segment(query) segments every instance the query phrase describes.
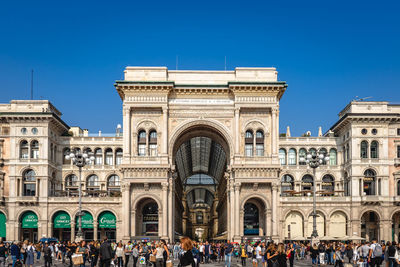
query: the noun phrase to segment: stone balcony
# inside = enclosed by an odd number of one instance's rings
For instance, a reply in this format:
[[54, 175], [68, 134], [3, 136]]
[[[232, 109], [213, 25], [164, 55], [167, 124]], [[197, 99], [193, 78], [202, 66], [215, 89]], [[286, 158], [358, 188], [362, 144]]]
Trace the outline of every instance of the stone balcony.
[[20, 197], [16, 197], [15, 202], [20, 204], [25, 205], [36, 204], [38, 202], [39, 198], [40, 197], [34, 196], [18, 196]]
[[[93, 197], [89, 196], [85, 196], [83, 197], [82, 198], [82, 204], [98, 203], [107, 204], [117, 204], [121, 203], [122, 199], [122, 197], [115, 197], [107, 196], [97, 197], [93, 196]], [[48, 202], [55, 203], [65, 203], [70, 204], [75, 203], [77, 204], [79, 200], [79, 197], [71, 196], [64, 196], [56, 197], [58, 196], [48, 197]]]
[[[316, 198], [316, 202], [319, 203], [344, 203], [349, 202], [351, 201], [351, 197], [347, 196], [317, 196]], [[311, 196], [292, 196], [288, 197], [284, 196], [280, 198], [281, 202], [289, 204], [290, 203], [296, 204], [307, 203], [312, 203], [313, 201], [313, 197]]]

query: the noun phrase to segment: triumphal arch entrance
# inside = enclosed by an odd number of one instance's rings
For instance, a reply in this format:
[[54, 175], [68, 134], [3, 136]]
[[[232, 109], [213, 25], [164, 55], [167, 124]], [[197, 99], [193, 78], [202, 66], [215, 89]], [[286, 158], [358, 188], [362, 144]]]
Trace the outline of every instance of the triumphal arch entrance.
[[233, 71], [171, 71], [164, 67], [126, 67], [124, 80], [116, 81], [115, 86], [123, 102], [123, 163], [120, 168], [123, 175], [122, 193], [123, 239], [160, 238], [175, 240], [184, 235], [201, 240], [231, 240], [238, 241], [255, 237], [278, 239], [278, 186], [280, 167], [278, 154], [279, 101], [287, 86], [285, 82], [278, 81], [276, 69], [272, 68], [237, 68]]

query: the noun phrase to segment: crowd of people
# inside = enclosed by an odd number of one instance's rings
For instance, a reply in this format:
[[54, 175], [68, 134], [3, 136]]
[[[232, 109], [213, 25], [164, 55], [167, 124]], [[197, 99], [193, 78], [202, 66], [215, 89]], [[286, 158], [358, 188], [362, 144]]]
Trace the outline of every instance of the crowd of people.
[[[376, 241], [355, 243], [351, 242], [346, 243], [340, 242], [322, 242], [317, 245], [310, 245], [310, 243], [294, 242], [285, 243], [263, 242], [247, 242], [243, 243], [225, 242], [196, 242], [185, 237], [175, 244], [170, 244], [163, 240], [158, 241], [118, 242], [111, 242], [105, 238], [102, 242], [97, 241], [34, 243], [28, 241], [8, 243], [0, 242], [0, 267], [5, 267], [7, 263], [15, 267], [31, 267], [35, 264], [44, 264], [45, 267], [49, 267], [58, 262], [70, 267], [76, 266], [83, 267], [87, 266], [94, 267], [141, 267], [150, 267], [172, 267], [174, 264], [180, 266], [198, 267], [202, 264], [218, 263], [227, 267], [240, 264], [244, 267], [293, 267], [295, 260], [303, 260], [313, 266], [321, 266], [330, 265], [342, 267], [345, 263], [350, 266], [363, 266], [373, 267], [377, 266], [394, 267], [399, 266], [400, 254], [400, 246], [394, 242], [380, 243]], [[74, 257], [81, 257], [80, 261], [75, 261]]]

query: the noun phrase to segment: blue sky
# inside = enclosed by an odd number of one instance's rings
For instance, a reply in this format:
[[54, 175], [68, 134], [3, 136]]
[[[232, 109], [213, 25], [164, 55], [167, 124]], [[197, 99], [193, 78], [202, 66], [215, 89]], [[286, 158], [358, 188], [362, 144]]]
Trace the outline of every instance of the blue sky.
[[152, 66], [165, 66], [174, 70], [177, 54], [179, 58], [179, 69], [199, 69], [224, 70], [224, 56], [227, 56], [227, 69], [238, 67], [277, 67], [279, 79], [287, 82], [289, 86], [281, 101], [280, 126], [282, 133], [289, 124], [293, 135], [299, 135], [310, 129], [315, 136], [320, 125], [325, 132], [337, 119], [337, 114], [346, 104], [357, 96], [361, 97], [372, 96], [372, 100], [384, 100], [400, 103], [400, 1], [232, 1], [204, 1], [0, 1], [0, 103], [6, 103], [13, 99], [28, 99], [30, 95], [30, 70], [35, 69], [34, 99], [50, 99], [63, 114], [63, 119], [71, 126], [77, 125], [92, 131], [113, 132], [117, 124], [122, 122], [121, 101], [113, 86], [114, 81], [122, 78], [123, 70], [127, 65]]

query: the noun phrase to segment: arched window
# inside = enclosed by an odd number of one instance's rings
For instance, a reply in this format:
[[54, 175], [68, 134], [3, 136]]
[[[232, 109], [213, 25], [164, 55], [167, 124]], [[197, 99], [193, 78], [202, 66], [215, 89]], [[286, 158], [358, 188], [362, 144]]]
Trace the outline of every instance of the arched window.
[[34, 159], [38, 159], [39, 157], [39, 145], [38, 141], [34, 140], [32, 141], [31, 142], [31, 158]]
[[117, 175], [112, 175], [108, 178], [107, 183], [107, 190], [110, 192], [119, 192], [121, 191], [120, 184], [120, 177]]
[[309, 153], [312, 155], [316, 155], [317, 154], [317, 150], [315, 148], [311, 148], [310, 150], [309, 148]]
[[360, 155], [361, 158], [368, 158], [368, 142], [364, 140], [364, 141], [361, 142]]
[[74, 174], [71, 174], [67, 176], [65, 182], [65, 187], [66, 191], [70, 193], [72, 192], [76, 192], [78, 191], [79, 183], [78, 177]]
[[149, 155], [152, 156], [157, 156], [157, 132], [155, 131], [151, 131], [149, 135]]
[[[319, 151], [319, 153], [324, 155], [324, 157], [326, 157], [328, 152], [327, 151], [325, 148], [321, 148]], [[324, 159], [322, 164], [324, 165], [328, 164], [327, 163]]]
[[334, 191], [334, 177], [330, 175], [326, 174], [328, 175], [324, 175], [322, 179], [322, 185], [321, 187], [322, 191], [327, 191], [325, 192], [333, 193]]
[[90, 189], [99, 189], [99, 179], [97, 175], [93, 174], [94, 175], [90, 175], [87, 179], [87, 188]]
[[304, 175], [302, 179], [301, 186], [304, 195], [307, 195], [308, 191], [312, 192], [311, 191], [313, 187], [313, 178], [312, 176], [307, 174], [308, 175]]
[[347, 144], [346, 147], [346, 160], [350, 160], [350, 151], [349, 144]]
[[296, 158], [297, 160], [296, 150], [294, 148], [290, 148], [292, 149], [289, 149], [288, 156], [288, 164], [291, 165], [296, 165]]
[[259, 129], [256, 133], [256, 156], [264, 156], [264, 135], [262, 131], [260, 130]]
[[138, 156], [146, 156], [146, 132], [143, 130], [139, 132], [138, 137]]
[[55, 195], [56, 187], [56, 174], [54, 171], [52, 174], [51, 180], [49, 182], [49, 196], [53, 196]]
[[251, 203], [246, 203], [244, 206], [244, 235], [259, 235], [259, 212], [258, 208], [255, 204]]
[[113, 152], [111, 148], [107, 148], [105, 151], [105, 164], [108, 165], [113, 165]]
[[197, 224], [203, 224], [203, 213], [201, 212], [197, 212], [196, 215], [196, 220]]
[[54, 154], [53, 161], [54, 162], [58, 163], [57, 162], [57, 147], [58, 146], [54, 145], [54, 151], [53, 156]]
[[28, 142], [26, 140], [22, 140], [20, 143], [20, 158], [23, 159], [28, 159], [29, 155], [29, 149]]
[[123, 152], [121, 148], [118, 148], [116, 151], [116, 157], [115, 155], [116, 161], [116, 163], [114, 164], [118, 165], [122, 164]]
[[254, 139], [253, 132], [249, 130], [245, 132], [245, 156], [248, 157], [252, 157], [253, 155], [253, 145]]
[[294, 190], [294, 178], [290, 175], [286, 174], [282, 176], [281, 183], [281, 195], [284, 196], [291, 196], [290, 191]]
[[307, 153], [306, 149], [302, 148], [299, 150], [299, 164], [302, 165], [306, 165], [306, 162], [304, 161], [300, 161], [301, 158], [306, 159], [306, 155]]
[[96, 150], [95, 148], [95, 160], [94, 164], [97, 165], [102, 165], [103, 161], [102, 149], [101, 148], [97, 148]]
[[364, 179], [363, 177], [364, 187], [364, 195], [375, 195], [376, 193], [376, 175], [375, 171], [371, 169], [367, 169], [364, 173]]
[[337, 165], [337, 153], [336, 149], [332, 149], [334, 148], [330, 149], [329, 154], [329, 159], [330, 163], [329, 164], [333, 166], [336, 165]]
[[23, 175], [23, 196], [35, 196], [36, 194], [36, 175], [34, 171], [30, 169], [26, 171], [25, 171]]
[[53, 144], [50, 144], [50, 160], [53, 160], [54, 155]]
[[63, 151], [63, 164], [71, 164], [71, 159], [66, 159], [66, 156], [70, 154], [70, 149], [68, 148], [64, 148]]
[[379, 158], [378, 149], [379, 144], [378, 143], [377, 141], [373, 141], [371, 142], [370, 153], [370, 157], [373, 158]]
[[[91, 148], [85, 148], [83, 149], [83, 153], [89, 154], [88, 155], [89, 159], [92, 155], [93, 157], [93, 153]], [[89, 161], [88, 165], [93, 165], [94, 163], [94, 161]]]
[[286, 165], [286, 150], [282, 148], [280, 149], [279, 150], [279, 154], [280, 164], [282, 165]]

